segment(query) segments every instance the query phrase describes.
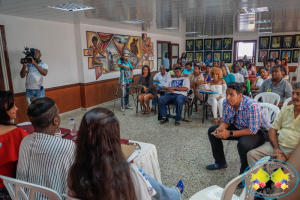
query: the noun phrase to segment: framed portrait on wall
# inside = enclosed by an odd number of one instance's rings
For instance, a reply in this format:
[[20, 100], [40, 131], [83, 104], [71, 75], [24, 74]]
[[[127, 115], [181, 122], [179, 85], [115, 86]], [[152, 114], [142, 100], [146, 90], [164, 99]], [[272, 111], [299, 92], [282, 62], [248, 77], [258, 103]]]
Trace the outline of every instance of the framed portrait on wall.
[[214, 40], [214, 44], [213, 49], [216, 50], [222, 50], [222, 38], [217, 38], [215, 39]]
[[195, 51], [203, 50], [203, 39], [196, 39], [195, 42]]
[[204, 39], [204, 50], [212, 50], [212, 39]]
[[268, 50], [259, 50], [259, 53], [258, 62], [263, 62], [268, 59]]
[[269, 49], [270, 40], [270, 36], [263, 36], [259, 37], [259, 49]]
[[212, 63], [212, 51], [204, 51], [204, 61], [205, 65], [211, 65]]
[[271, 44], [270, 48], [273, 49], [277, 49], [281, 48], [282, 38], [282, 36], [271, 36]]
[[194, 40], [186, 40], [186, 51], [194, 51]]
[[300, 48], [300, 34], [298, 34], [296, 35], [295, 36], [294, 48]]
[[223, 50], [232, 50], [232, 44], [233, 38], [223, 38]]
[[270, 50], [269, 53], [269, 59], [276, 62], [279, 58], [280, 60], [280, 50]]
[[223, 59], [225, 63], [232, 63], [232, 51], [223, 51]]
[[293, 52], [292, 62], [294, 63], [298, 63], [299, 57], [299, 51], [300, 49], [294, 49]]
[[214, 61], [219, 62], [220, 62], [222, 58], [221, 57], [222, 52], [220, 51], [213, 51], [213, 61], [216, 62]]
[[186, 53], [187, 59], [188, 62], [192, 62], [194, 59], [194, 53], [192, 52], [188, 52]]
[[292, 50], [281, 50], [281, 59], [286, 58], [288, 63], [291, 63], [292, 57]]
[[195, 54], [195, 58], [197, 61], [197, 63], [203, 62], [203, 52], [196, 52]]
[[295, 36], [291, 35], [284, 35], [283, 38], [282, 44], [282, 48], [292, 48], [293, 44], [293, 37]]

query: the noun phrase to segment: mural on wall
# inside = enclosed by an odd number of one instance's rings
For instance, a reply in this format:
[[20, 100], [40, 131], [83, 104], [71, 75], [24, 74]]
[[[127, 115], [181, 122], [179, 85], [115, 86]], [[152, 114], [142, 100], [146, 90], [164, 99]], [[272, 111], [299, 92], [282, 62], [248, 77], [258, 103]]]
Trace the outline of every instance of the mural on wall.
[[137, 36], [122, 35], [107, 33], [88, 31], [86, 33], [87, 45], [86, 49], [83, 49], [84, 56], [88, 56], [88, 69], [95, 69], [96, 81], [103, 74], [120, 71], [118, 64], [121, 57], [126, 53], [129, 57], [129, 61], [134, 69], [141, 69], [143, 65], [148, 65], [152, 71], [154, 67], [154, 63], [153, 42], [151, 42], [151, 38], [147, 36], [144, 32], [141, 37]]

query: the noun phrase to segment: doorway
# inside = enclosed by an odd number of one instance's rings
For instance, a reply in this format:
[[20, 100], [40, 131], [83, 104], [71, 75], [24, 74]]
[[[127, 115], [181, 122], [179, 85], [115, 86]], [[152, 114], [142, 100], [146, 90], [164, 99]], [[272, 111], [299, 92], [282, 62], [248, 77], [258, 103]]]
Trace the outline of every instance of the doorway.
[[170, 62], [169, 69], [172, 70], [173, 64], [177, 62], [177, 60], [179, 57], [179, 44], [173, 43], [172, 43], [169, 41], [157, 41], [157, 63], [158, 69], [159, 71], [159, 67], [163, 64], [162, 60], [165, 55], [166, 52], [168, 52], [169, 56], [169, 58], [168, 56]]
[[243, 40], [244, 41], [235, 41], [234, 44], [235, 45], [234, 52], [234, 62], [238, 60], [243, 60], [245, 55], [247, 56], [247, 60], [251, 62], [255, 65], [256, 59], [256, 40], [247, 41]]
[[3, 25], [0, 25], [0, 90], [9, 90], [13, 92], [13, 88], [12, 84], [10, 68], [9, 63], [7, 47], [6, 42], [5, 34], [5, 30]]

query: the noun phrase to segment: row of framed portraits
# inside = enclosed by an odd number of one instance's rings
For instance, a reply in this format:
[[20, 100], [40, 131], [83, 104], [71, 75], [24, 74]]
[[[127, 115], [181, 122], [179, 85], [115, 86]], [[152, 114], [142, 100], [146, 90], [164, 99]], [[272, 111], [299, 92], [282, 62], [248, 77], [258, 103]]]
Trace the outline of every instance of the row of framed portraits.
[[263, 36], [259, 37], [259, 49], [271, 49], [290, 48], [300, 48], [300, 34], [295, 34], [297, 35], [286, 35], [280, 36], [282, 35], [272, 36]]
[[204, 49], [205, 50], [232, 50], [232, 46], [233, 38], [217, 38], [213, 39], [192, 39], [186, 40], [186, 51], [199, 51]]
[[258, 62], [262, 62], [267, 59], [275, 60], [279, 59], [286, 58], [288, 62], [289, 63], [293, 62], [294, 63], [298, 63], [299, 53], [299, 49], [296, 49], [292, 50], [259, 50], [259, 55]]
[[225, 63], [232, 63], [232, 51], [204, 51], [200, 52], [186, 52], [187, 60], [191, 62], [195, 59], [199, 62], [197, 63], [203, 62], [207, 63], [211, 63], [215, 61], [219, 62], [224, 59]]

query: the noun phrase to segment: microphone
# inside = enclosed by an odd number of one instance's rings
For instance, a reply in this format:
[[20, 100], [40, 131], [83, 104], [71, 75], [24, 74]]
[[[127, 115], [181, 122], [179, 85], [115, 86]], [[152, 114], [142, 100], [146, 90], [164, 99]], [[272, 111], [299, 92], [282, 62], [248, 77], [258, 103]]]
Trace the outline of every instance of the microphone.
[[38, 98], [34, 97], [31, 97], [30, 100], [31, 103]]

